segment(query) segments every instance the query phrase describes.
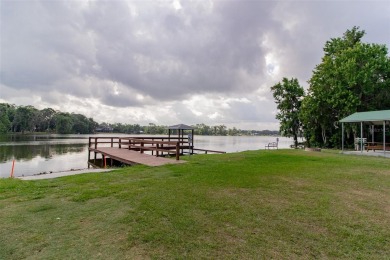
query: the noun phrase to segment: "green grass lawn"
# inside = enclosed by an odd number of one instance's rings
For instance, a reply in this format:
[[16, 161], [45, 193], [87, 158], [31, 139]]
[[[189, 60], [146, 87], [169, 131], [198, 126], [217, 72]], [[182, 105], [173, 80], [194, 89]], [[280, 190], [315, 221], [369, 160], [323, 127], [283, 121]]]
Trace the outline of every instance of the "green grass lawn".
[[329, 152], [308, 152], [293, 150], [265, 150], [219, 155], [199, 155], [187, 157], [188, 163], [158, 167], [134, 166], [106, 173], [85, 174], [41, 181], [23, 181], [15, 179], [0, 179], [0, 259], [206, 259], [271, 259], [311, 259], [315, 258], [390, 259], [390, 159], [350, 156]]

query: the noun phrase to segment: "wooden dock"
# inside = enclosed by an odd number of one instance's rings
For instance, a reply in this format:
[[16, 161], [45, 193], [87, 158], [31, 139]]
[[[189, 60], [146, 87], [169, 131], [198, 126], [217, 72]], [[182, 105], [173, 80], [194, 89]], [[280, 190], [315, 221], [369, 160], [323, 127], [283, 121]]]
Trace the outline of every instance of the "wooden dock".
[[[105, 168], [108, 166], [142, 164], [150, 166], [158, 166], [166, 164], [174, 164], [186, 162], [179, 160], [180, 156], [184, 148], [191, 149], [185, 141], [172, 138], [167, 139], [163, 137], [99, 137], [89, 137], [88, 156], [88, 166]], [[164, 157], [163, 156], [174, 156], [174, 159]], [[91, 159], [91, 153], [95, 154]]]
[[[88, 166], [103, 168], [124, 165], [142, 164], [150, 166], [158, 166], [168, 164], [173, 164], [182, 163], [186, 161], [180, 161], [180, 156], [185, 153], [192, 154], [196, 151], [219, 153], [223, 153], [225, 152], [202, 149], [195, 149], [192, 142], [182, 136], [177, 138], [169, 136], [167, 137], [146, 137], [138, 136], [136, 137], [89, 137], [88, 154]], [[91, 153], [93, 153], [93, 157], [91, 159]]]
[[182, 160], [177, 160], [163, 157], [159, 157], [126, 149], [115, 148], [107, 147], [102, 147], [97, 149], [91, 149], [91, 151], [102, 154], [104, 162], [102, 163], [109, 166], [113, 159], [114, 160], [130, 165], [137, 164], [141, 164], [149, 166], [159, 166], [167, 164], [175, 164], [187, 162]]

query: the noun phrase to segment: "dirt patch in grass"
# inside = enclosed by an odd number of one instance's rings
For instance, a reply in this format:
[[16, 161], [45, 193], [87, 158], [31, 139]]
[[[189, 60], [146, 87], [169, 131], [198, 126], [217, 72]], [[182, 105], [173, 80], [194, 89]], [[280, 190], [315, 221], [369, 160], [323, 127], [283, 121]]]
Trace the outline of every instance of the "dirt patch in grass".
[[[390, 170], [378, 170], [374, 172], [371, 173], [387, 176], [390, 176]], [[390, 167], [390, 159], [389, 161], [389, 169]]]
[[223, 202], [224, 201], [230, 202], [232, 203], [237, 202], [237, 204], [247, 208], [248, 209], [252, 208], [265, 207], [271, 206], [279, 209], [283, 209], [288, 208], [291, 202], [287, 199], [289, 198], [279, 196], [275, 196], [271, 193], [263, 190], [259, 188], [223, 188], [225, 189], [214, 190], [208, 192], [208, 196], [215, 201]]
[[313, 185], [312, 180], [310, 182], [309, 180], [304, 178], [293, 177], [289, 176], [291, 177], [279, 177], [280, 179], [281, 180], [287, 183], [290, 187], [292, 186], [298, 189], [303, 188], [305, 188]]
[[373, 223], [380, 225], [390, 226], [390, 192], [385, 192], [376, 190], [359, 188], [353, 187], [355, 188], [350, 187], [341, 192], [337, 192], [338, 202], [344, 209], [344, 214], [349, 215], [364, 216], [371, 219]]

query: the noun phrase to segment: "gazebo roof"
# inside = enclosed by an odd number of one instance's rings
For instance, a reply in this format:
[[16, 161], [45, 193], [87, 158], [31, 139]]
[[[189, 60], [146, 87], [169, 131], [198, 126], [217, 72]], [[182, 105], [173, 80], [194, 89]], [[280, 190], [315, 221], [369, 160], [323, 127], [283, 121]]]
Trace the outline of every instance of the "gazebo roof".
[[168, 129], [173, 130], [193, 130], [194, 128], [190, 126], [183, 124], [176, 124], [178, 125], [169, 126]]
[[357, 112], [347, 117], [343, 118], [340, 122], [345, 123], [349, 123], [370, 122], [373, 124], [377, 124], [381, 122], [388, 121], [390, 121], [390, 110], [381, 110], [379, 111], [361, 112]]

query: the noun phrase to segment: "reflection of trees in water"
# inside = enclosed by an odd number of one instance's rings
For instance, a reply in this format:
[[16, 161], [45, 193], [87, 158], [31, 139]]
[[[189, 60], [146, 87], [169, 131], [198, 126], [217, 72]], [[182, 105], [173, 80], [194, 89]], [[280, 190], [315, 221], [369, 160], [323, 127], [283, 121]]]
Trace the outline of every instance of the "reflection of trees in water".
[[78, 153], [82, 152], [87, 148], [87, 144], [57, 144], [53, 145], [27, 145], [5, 146], [0, 146], [0, 162], [3, 162], [11, 160], [14, 158], [17, 160], [30, 160], [38, 156], [45, 158], [51, 158], [55, 155], [58, 155], [70, 153]]
[[0, 137], [0, 142], [13, 142], [34, 141], [48, 141], [53, 140], [53, 141], [57, 140], [76, 139], [80, 140], [81, 139], [88, 139], [88, 135], [70, 135], [50, 134], [1, 134]]
[[22, 134], [7, 134], [3, 135], [0, 135], [0, 141], [3, 142], [15, 142], [28, 141], [47, 140], [53, 139], [54, 138], [49, 135], [42, 135], [36, 134], [38, 135]]

